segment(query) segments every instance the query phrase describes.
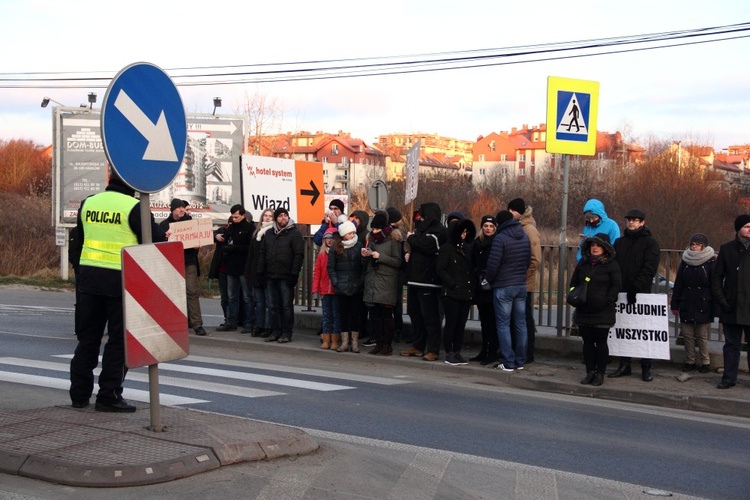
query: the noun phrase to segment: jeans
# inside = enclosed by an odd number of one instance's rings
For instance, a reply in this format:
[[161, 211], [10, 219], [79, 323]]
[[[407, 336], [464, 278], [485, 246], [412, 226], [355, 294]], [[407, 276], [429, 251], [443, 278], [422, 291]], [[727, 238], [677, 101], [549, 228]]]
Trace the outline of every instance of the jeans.
[[269, 301], [269, 308], [272, 314], [274, 334], [286, 337], [291, 340], [294, 323], [293, 287], [289, 285], [286, 279], [268, 279]]
[[257, 328], [271, 328], [271, 313], [267, 309], [267, 292], [265, 287], [253, 287], [253, 294], [255, 306], [255, 323]]
[[[740, 359], [740, 350], [743, 331], [747, 340], [750, 335], [750, 325], [723, 324], [723, 330], [725, 341], [723, 348], [724, 370], [722, 381], [732, 383], [736, 383], [739, 369]], [[750, 357], [748, 357], [748, 366], [750, 366]]]
[[229, 302], [228, 307], [228, 324], [234, 326], [238, 326], [239, 302], [239, 292], [242, 291], [243, 300], [244, 322], [244, 327], [252, 327], [255, 323], [255, 311], [254, 296], [248, 279], [243, 276], [237, 276], [227, 275], [227, 285]]
[[[504, 359], [503, 363], [509, 368], [522, 367], [525, 361], [527, 341], [526, 322], [525, 315], [526, 289], [525, 284], [493, 289], [493, 299], [496, 316], [497, 330], [501, 353]], [[515, 318], [512, 337], [515, 342], [515, 349], [512, 344], [511, 333], [511, 315]]]

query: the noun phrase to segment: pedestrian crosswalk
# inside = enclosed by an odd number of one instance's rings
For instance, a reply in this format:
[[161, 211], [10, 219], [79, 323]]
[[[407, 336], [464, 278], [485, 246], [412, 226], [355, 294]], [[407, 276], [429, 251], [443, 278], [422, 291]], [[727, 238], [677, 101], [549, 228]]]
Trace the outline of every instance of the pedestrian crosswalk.
[[[201, 356], [190, 356], [187, 360], [159, 364], [160, 403], [172, 406], [210, 403], [210, 394], [252, 398], [282, 396], [294, 391], [312, 391], [318, 393], [353, 390], [366, 384], [386, 386], [410, 383], [406, 380], [387, 377], [343, 373], [333, 371], [258, 363]], [[13, 357], [0, 357], [0, 381], [30, 385], [67, 391], [69, 387], [69, 360], [73, 355], [53, 355], [50, 360], [42, 360]], [[124, 397], [129, 400], [149, 403], [148, 378], [147, 368], [129, 370], [125, 384]]]

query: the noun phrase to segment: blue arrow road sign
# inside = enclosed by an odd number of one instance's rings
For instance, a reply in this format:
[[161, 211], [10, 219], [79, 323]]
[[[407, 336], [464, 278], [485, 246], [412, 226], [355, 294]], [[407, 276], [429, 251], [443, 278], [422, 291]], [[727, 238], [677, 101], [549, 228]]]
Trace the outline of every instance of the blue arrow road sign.
[[187, 140], [187, 123], [182, 100], [174, 84], [164, 71], [152, 64], [143, 62], [129, 65], [118, 73], [111, 83], [105, 95], [102, 107], [101, 126], [105, 152], [110, 163], [126, 183], [139, 192], [154, 193], [166, 188], [178, 173], [185, 153]]

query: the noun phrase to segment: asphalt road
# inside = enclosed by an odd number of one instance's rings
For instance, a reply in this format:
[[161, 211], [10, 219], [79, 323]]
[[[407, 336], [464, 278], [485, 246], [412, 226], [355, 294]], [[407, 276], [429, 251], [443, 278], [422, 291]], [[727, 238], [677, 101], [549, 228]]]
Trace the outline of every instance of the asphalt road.
[[[527, 392], [483, 383], [483, 379], [456, 371], [426, 372], [405, 367], [399, 373], [381, 365], [348, 364], [341, 356], [333, 356], [330, 362], [306, 359], [301, 355], [238, 351], [219, 347], [194, 349], [186, 360], [160, 365], [161, 402], [295, 426], [318, 432], [424, 448], [557, 470], [708, 498], [747, 498], [750, 482], [747, 458], [750, 420], [644, 407], [635, 405]], [[67, 363], [75, 345], [72, 310], [74, 295], [69, 293], [0, 289], [0, 378], [14, 391], [28, 392], [39, 379], [49, 385], [41, 392], [53, 395], [49, 404], [66, 404]], [[129, 372], [125, 394], [128, 399], [147, 398], [146, 369]], [[218, 302], [209, 300], [203, 309], [207, 324], [218, 309]]]

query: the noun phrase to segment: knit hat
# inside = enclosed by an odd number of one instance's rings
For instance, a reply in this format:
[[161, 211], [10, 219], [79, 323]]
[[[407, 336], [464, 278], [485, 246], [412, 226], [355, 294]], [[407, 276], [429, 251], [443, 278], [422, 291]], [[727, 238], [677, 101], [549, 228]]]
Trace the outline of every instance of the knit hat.
[[504, 210], [497, 213], [496, 218], [498, 226], [503, 224], [504, 222], [509, 221], [513, 219], [513, 215], [508, 211]]
[[635, 218], [639, 219], [643, 221], [646, 217], [646, 215], [644, 211], [639, 209], [631, 209], [625, 216], [626, 219]]
[[342, 200], [338, 199], [333, 199], [329, 204], [329, 208], [332, 206], [338, 207], [343, 213], [344, 210], [344, 204]]
[[703, 246], [704, 247], [708, 247], [709, 243], [708, 237], [705, 234], [701, 233], [697, 233], [693, 235], [692, 235], [690, 239], [690, 245], [694, 242], [699, 244]]
[[324, 239], [328, 239], [333, 238], [334, 234], [337, 232], [337, 228], [333, 227], [329, 227], [325, 232], [323, 236]]
[[379, 210], [375, 212], [370, 224], [371, 228], [376, 229], [382, 229], [388, 225], [389, 219], [387, 212], [382, 210]]
[[182, 200], [175, 198], [171, 200], [170, 206], [170, 210], [173, 211], [178, 208], [183, 207], [185, 206], [183, 200]]
[[283, 213], [289, 216], [289, 213], [287, 209], [283, 207], [278, 207], [274, 212], [274, 220], [276, 220], [279, 216], [279, 215]]
[[190, 202], [186, 200], [183, 200], [183, 204], [186, 208], [190, 206]]
[[398, 222], [402, 220], [402, 215], [400, 211], [396, 208], [394, 207], [390, 207], [386, 209], [386, 210], [389, 220], [389, 224], [393, 224]]
[[339, 233], [342, 237], [349, 233], [354, 232], [356, 232], [356, 226], [353, 222], [349, 221], [345, 221], [339, 225], [338, 230]]
[[750, 214], [743, 214], [738, 216], [737, 216], [734, 222], [735, 231], [737, 232], [744, 226], [749, 223], [750, 223]]
[[463, 214], [459, 211], [453, 211], [448, 214], [448, 215], [446, 219], [446, 224], [450, 223], [453, 220], [460, 220], [464, 218]]
[[512, 210], [521, 214], [524, 214], [526, 207], [524, 200], [520, 198], [517, 198], [510, 201], [507, 206], [508, 210]]
[[498, 226], [498, 223], [497, 218], [491, 215], [486, 215], [482, 217], [481, 221], [481, 225], [482, 227], [485, 223], [490, 222], [496, 226]]

